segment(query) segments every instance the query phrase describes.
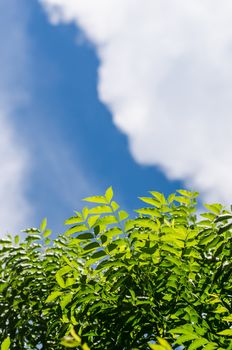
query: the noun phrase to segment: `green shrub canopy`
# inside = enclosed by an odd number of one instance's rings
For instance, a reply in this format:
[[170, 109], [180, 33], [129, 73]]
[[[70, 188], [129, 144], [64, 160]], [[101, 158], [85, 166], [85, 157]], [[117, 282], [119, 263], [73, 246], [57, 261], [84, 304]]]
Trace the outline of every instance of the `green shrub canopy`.
[[91, 204], [64, 222], [69, 226], [66, 232], [54, 239], [50, 239], [51, 231], [47, 228], [46, 218], [42, 223], [40, 229], [26, 229], [26, 238], [8, 236], [0, 241], [1, 245], [0, 256], [1, 261], [0, 306], [0, 341], [3, 350], [9, 349], [44, 349], [57, 350], [69, 347], [96, 350], [123, 350], [142, 349], [167, 350], [181, 345], [190, 350], [198, 349], [213, 350], [232, 349], [232, 308], [231, 304], [232, 292], [232, 243], [232, 213], [219, 204], [205, 205], [207, 212], [201, 215], [201, 219], [196, 218], [197, 194], [184, 190], [180, 190], [166, 198], [160, 192], [150, 192], [150, 196], [140, 198], [145, 207], [136, 210], [136, 218], [130, 219], [114, 200], [111, 186], [104, 195], [85, 198]]

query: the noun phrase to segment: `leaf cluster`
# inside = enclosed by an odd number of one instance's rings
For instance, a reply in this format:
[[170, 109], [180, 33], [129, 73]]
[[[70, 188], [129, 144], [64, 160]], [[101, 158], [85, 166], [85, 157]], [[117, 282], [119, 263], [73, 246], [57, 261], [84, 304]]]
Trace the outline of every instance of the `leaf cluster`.
[[152, 191], [149, 197], [139, 197], [145, 206], [136, 210], [137, 215], [133, 219], [113, 200], [113, 191], [111, 186], [103, 196], [96, 196], [84, 198], [90, 205], [66, 220], [65, 224], [69, 226], [65, 233], [54, 239], [49, 238], [51, 231], [46, 228], [46, 219], [39, 229], [28, 229], [26, 238], [20, 241], [18, 237], [13, 238], [9, 236], [0, 241], [2, 247], [0, 251], [1, 268], [0, 275], [0, 340], [11, 339], [10, 349], [62, 349], [69, 347], [87, 350], [89, 346], [93, 350], [108, 349], [122, 350], [141, 349], [167, 350], [183, 345], [186, 349], [225, 350], [232, 349], [232, 308], [231, 304], [232, 292], [232, 262], [232, 213], [219, 204], [206, 205], [207, 212], [201, 214], [200, 220], [196, 215], [198, 193], [180, 190], [166, 198], [161, 193]]

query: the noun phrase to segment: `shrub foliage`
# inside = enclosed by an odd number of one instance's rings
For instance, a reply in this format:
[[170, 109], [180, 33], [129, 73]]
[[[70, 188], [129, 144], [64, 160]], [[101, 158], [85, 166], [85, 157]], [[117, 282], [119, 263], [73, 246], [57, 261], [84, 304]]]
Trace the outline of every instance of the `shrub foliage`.
[[204, 205], [208, 211], [202, 214], [200, 219], [196, 217], [197, 194], [184, 190], [180, 190], [166, 198], [159, 192], [150, 192], [150, 197], [141, 197], [144, 207], [136, 210], [136, 218], [130, 219], [114, 200], [111, 186], [104, 195], [85, 198], [90, 205], [64, 222], [69, 227], [63, 234], [51, 240], [51, 232], [46, 226], [44, 219], [39, 229], [27, 229], [25, 238], [8, 236], [0, 241], [1, 245], [0, 256], [1, 261], [0, 284], [0, 339], [2, 343], [2, 349], [45, 349], [58, 350], [67, 347], [97, 350], [108, 349], [122, 350], [141, 349], [167, 350], [181, 345], [190, 350], [198, 349], [213, 350], [232, 349], [232, 309], [231, 305], [232, 291], [232, 262], [232, 213], [219, 204]]

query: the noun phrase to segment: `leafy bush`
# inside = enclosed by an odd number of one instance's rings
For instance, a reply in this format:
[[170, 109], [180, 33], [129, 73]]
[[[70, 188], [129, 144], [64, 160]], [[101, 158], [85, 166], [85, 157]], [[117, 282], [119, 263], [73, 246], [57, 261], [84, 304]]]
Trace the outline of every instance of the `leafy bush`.
[[46, 219], [42, 223], [40, 229], [28, 229], [26, 238], [21, 241], [19, 237], [8, 236], [0, 241], [2, 247], [0, 251], [1, 266], [0, 303], [0, 342], [4, 341], [1, 349], [46, 349], [57, 350], [71, 347], [89, 349], [87, 345], [93, 350], [104, 349], [124, 350], [141, 349], [167, 350], [181, 345], [190, 350], [198, 349], [213, 350], [232, 349], [232, 312], [231, 308], [232, 288], [231, 284], [232, 228], [232, 213], [219, 204], [205, 205], [208, 211], [201, 215], [203, 220], [196, 217], [197, 193], [180, 190], [166, 199], [162, 193], [150, 192], [151, 196], [140, 198], [147, 206], [136, 210], [137, 218], [129, 219], [127, 214], [113, 199], [113, 191], [110, 187], [103, 196], [88, 197], [84, 200], [92, 204], [90, 208], [86, 207], [64, 222], [70, 226], [65, 233], [51, 240], [51, 231], [46, 228]]

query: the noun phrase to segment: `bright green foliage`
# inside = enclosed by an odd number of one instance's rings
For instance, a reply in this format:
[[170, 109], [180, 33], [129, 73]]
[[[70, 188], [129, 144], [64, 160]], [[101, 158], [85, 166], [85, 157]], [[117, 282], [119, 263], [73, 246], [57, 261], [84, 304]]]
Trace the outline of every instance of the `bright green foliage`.
[[225, 350], [232, 350], [232, 301], [232, 213], [219, 204], [206, 205], [207, 212], [198, 221], [195, 214], [197, 193], [180, 190], [166, 198], [160, 193], [152, 191], [149, 197], [141, 197], [144, 206], [136, 210], [137, 216], [133, 219], [128, 219], [128, 215], [113, 199], [113, 191], [110, 187], [104, 195], [84, 198], [90, 205], [64, 222], [70, 226], [65, 233], [53, 240], [48, 238], [52, 232], [46, 228], [48, 222], [44, 219], [39, 229], [28, 229], [26, 238], [20, 242], [17, 236], [13, 239], [9, 236], [0, 241], [2, 247], [0, 251], [1, 266], [0, 303], [0, 340], [3, 349], [8, 349], [7, 338], [11, 340], [10, 349], [47, 349], [56, 350], [68, 348], [100, 350], [104, 349], [127, 350], [169, 350], [183, 344], [186, 349]]

